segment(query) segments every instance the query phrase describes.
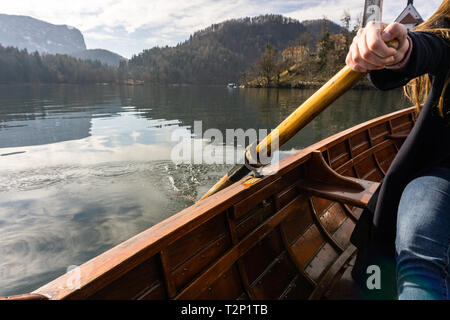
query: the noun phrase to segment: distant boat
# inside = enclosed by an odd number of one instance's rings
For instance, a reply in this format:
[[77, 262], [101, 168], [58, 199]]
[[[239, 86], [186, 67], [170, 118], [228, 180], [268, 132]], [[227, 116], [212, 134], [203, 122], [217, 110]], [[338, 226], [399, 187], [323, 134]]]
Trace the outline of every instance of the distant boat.
[[143, 85], [145, 81], [139, 80], [128, 79], [123, 82], [125, 83], [123, 84], [132, 86], [139, 85]]
[[233, 83], [228, 83], [227, 87], [230, 88], [236, 88], [239, 86], [237, 84], [232, 82]]

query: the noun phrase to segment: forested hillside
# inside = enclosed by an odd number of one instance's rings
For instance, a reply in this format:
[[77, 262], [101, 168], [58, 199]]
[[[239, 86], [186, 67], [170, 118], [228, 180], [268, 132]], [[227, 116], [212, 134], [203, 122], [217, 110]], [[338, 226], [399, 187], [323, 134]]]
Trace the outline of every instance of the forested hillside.
[[90, 49], [82, 51], [69, 54], [74, 57], [79, 59], [96, 61], [97, 60], [106, 65], [118, 67], [121, 61], [125, 61], [125, 58], [113, 52], [107, 50], [101, 49]]
[[65, 55], [56, 54], [56, 55], [45, 54], [41, 56], [38, 52], [30, 53], [25, 49], [21, 50], [13, 47], [4, 47], [0, 45], [0, 83], [106, 83], [114, 83], [118, 81], [118, 75], [117, 68], [106, 66], [97, 61], [81, 60]]
[[235, 19], [211, 26], [195, 33], [186, 41], [174, 47], [158, 47], [146, 50], [130, 59], [127, 65], [123, 64], [121, 70], [125, 77], [142, 80], [148, 83], [182, 83], [205, 84], [225, 84], [229, 82], [238, 82], [263, 53], [268, 43], [276, 50], [281, 50], [288, 46], [308, 39], [309, 44], [313, 47], [320, 38], [325, 29], [332, 34], [342, 31], [341, 27], [331, 21], [325, 20], [310, 21], [305, 25], [297, 20], [277, 15], [266, 15], [252, 18]]

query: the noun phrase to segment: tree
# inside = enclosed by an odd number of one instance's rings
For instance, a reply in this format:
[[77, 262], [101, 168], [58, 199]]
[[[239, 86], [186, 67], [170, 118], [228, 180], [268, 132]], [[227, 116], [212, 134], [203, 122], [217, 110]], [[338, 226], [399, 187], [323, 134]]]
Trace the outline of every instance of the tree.
[[354, 23], [353, 28], [351, 33], [354, 35], [356, 35], [357, 31], [361, 28], [363, 27], [362, 24], [362, 13], [360, 13], [357, 17]]
[[341, 21], [345, 29], [345, 30], [350, 31], [350, 26], [351, 18], [350, 13], [346, 10], [345, 9], [342, 18], [341, 16]]
[[257, 66], [259, 73], [259, 75], [265, 79], [267, 85], [269, 85], [271, 81], [271, 79], [275, 74], [277, 70], [276, 53], [275, 49], [268, 43], [267, 42], [265, 50], [262, 56], [258, 62]]
[[325, 67], [327, 64], [327, 60], [330, 50], [332, 50], [332, 44], [330, 40], [330, 35], [327, 31], [325, 34], [324, 32], [322, 39], [319, 44], [318, 48], [319, 70], [322, 71]]
[[305, 32], [301, 34], [300, 35], [297, 40], [298, 45], [301, 46], [308, 47], [306, 48], [312, 49], [313, 47], [313, 43], [314, 43], [312, 35], [309, 32]]

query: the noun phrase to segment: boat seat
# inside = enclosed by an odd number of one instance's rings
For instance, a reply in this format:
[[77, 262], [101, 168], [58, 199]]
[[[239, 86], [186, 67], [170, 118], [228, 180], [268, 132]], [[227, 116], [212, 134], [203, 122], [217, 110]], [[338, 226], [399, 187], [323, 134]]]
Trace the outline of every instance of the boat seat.
[[298, 182], [298, 188], [306, 194], [316, 196], [361, 208], [364, 208], [378, 187], [379, 183], [361, 179], [342, 176], [330, 168], [323, 158], [321, 153], [317, 151], [312, 153], [312, 158], [308, 162], [305, 171], [305, 177]]

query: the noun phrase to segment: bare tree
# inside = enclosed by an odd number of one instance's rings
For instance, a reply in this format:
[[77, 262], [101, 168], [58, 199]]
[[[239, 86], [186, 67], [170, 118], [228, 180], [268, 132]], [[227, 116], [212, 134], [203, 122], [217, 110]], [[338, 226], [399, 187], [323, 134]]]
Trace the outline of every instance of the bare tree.
[[344, 27], [347, 31], [350, 31], [350, 26], [351, 18], [350, 13], [346, 10], [345, 9], [341, 18], [341, 21]]
[[259, 75], [265, 79], [267, 84], [270, 84], [271, 80], [272, 77], [277, 73], [277, 69], [276, 52], [274, 48], [268, 43], [267, 42], [265, 50], [261, 58], [258, 62], [257, 67], [259, 71]]

